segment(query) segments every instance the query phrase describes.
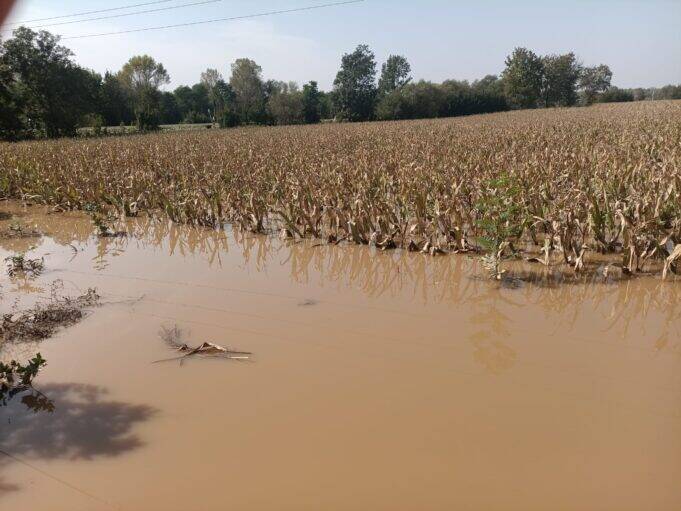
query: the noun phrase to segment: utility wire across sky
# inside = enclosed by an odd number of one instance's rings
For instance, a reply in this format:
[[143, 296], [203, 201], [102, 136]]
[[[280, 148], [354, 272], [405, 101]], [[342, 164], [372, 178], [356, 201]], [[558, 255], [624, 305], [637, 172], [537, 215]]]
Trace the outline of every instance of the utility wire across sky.
[[97, 10], [85, 11], [64, 15], [55, 16], [14, 22], [5, 24], [11, 26], [46, 21], [88, 15], [127, 9], [138, 7], [172, 2], [174, 0], [157, 0], [155, 1], [146, 2], [129, 5]]
[[[223, 0], [200, 0], [202, 1], [188, 3], [172, 6], [136, 11], [125, 13], [102, 16], [97, 17], [73, 20], [29, 26], [28, 28], [34, 29], [59, 26], [73, 24], [117, 18], [126, 17], [136, 15], [160, 12], [182, 8], [210, 4], [225, 1]], [[8, 32], [16, 29], [5, 29], [0, 32]]]
[[62, 40], [73, 39], [77, 39], [134, 33], [140, 32], [185, 27], [213, 23], [246, 19], [271, 16], [275, 15], [307, 11], [339, 6], [362, 3], [366, 0], [347, 0], [345, 1], [335, 2], [304, 7], [269, 11], [253, 14], [220, 18], [191, 22], [133, 29], [100, 33], [71, 36], [62, 37]]

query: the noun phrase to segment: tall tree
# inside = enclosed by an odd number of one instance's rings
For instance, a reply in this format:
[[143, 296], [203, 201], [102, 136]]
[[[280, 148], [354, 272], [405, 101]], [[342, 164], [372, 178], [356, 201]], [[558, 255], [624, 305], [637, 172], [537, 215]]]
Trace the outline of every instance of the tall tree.
[[591, 67], [587, 67], [582, 70], [579, 81], [579, 85], [582, 90], [585, 104], [590, 104], [596, 101], [599, 95], [607, 90], [611, 86], [612, 72], [607, 65], [601, 64], [602, 65]]
[[309, 83], [304, 85], [302, 93], [303, 113], [305, 123], [312, 124], [320, 122], [322, 106], [321, 103], [321, 95], [316, 81], [310, 81]]
[[20, 117], [20, 107], [17, 103], [16, 95], [13, 93], [14, 79], [13, 74], [9, 66], [3, 62], [2, 53], [2, 41], [0, 41], [0, 140], [19, 140], [23, 135], [23, 126]]
[[175, 97], [176, 102], [180, 115], [181, 123], [189, 112], [194, 110], [194, 100], [192, 91], [191, 87], [184, 85], [174, 88], [173, 94]]
[[194, 110], [196, 113], [194, 122], [207, 122], [211, 121], [213, 104], [210, 98], [210, 93], [208, 87], [203, 81], [199, 83], [195, 84], [191, 87], [193, 100]]
[[355, 121], [364, 121], [373, 117], [377, 90], [375, 82], [376, 76], [376, 64], [374, 54], [367, 45], [362, 44], [357, 47], [353, 53], [343, 55], [340, 68], [334, 81], [334, 97], [338, 117], [344, 120]]
[[387, 60], [382, 66], [381, 73], [378, 84], [378, 90], [380, 95], [387, 94], [402, 87], [411, 81], [410, 73], [411, 67], [405, 56], [396, 55], [390, 55]]
[[161, 119], [162, 112], [161, 108], [162, 104], [162, 95], [161, 90], [146, 86], [136, 90], [134, 97], [134, 111], [137, 129], [141, 131], [153, 130], [158, 129]]
[[304, 122], [303, 96], [295, 82], [276, 82], [271, 84], [272, 90], [269, 97], [267, 107], [268, 113], [273, 121], [279, 125], [298, 124]]
[[542, 95], [545, 106], [549, 107], [554, 106], [573, 106], [577, 101], [577, 87], [581, 71], [581, 67], [574, 53], [571, 52], [563, 55], [549, 55], [542, 58], [544, 74], [543, 87]]
[[321, 90], [319, 94], [320, 106], [320, 115], [321, 119], [330, 119], [336, 116], [335, 104], [334, 95], [333, 91], [327, 92]]
[[123, 67], [118, 74], [119, 78], [129, 91], [133, 99], [134, 111], [139, 130], [152, 129], [158, 126], [160, 114], [160, 107], [161, 95], [159, 91], [159, 87], [170, 82], [170, 77], [162, 64], [157, 62], [149, 55], [133, 56]]
[[208, 98], [212, 107], [212, 111], [211, 115], [214, 121], [217, 119], [217, 115], [219, 96], [216, 86], [219, 81], [224, 79], [217, 69], [208, 68], [205, 72], [201, 73], [201, 77], [200, 82], [206, 87]]
[[105, 124], [110, 126], [131, 123], [134, 118], [132, 100], [128, 91], [117, 76], [107, 71], [104, 76], [100, 92], [99, 102], [101, 113]]
[[233, 127], [239, 125], [239, 118], [236, 112], [236, 94], [230, 84], [227, 83], [223, 80], [219, 80], [216, 84], [215, 88], [218, 99], [216, 117], [221, 127]]
[[176, 88], [173, 93], [174, 94], [182, 122], [187, 123], [208, 122], [210, 119], [208, 114], [211, 107], [206, 86], [202, 83], [198, 83], [191, 87], [185, 86], [181, 86]]
[[133, 90], [148, 87], [157, 89], [162, 85], [169, 83], [170, 77], [162, 64], [157, 62], [151, 57], [147, 55], [138, 55], [131, 58], [123, 67], [119, 73], [120, 79]]
[[160, 105], [160, 122], [163, 124], [176, 124], [182, 121], [182, 116], [177, 103], [177, 100], [174, 94], [170, 92], [164, 92], [161, 94]]
[[258, 122], [263, 119], [265, 111], [265, 96], [263, 88], [263, 83], [261, 75], [262, 71], [261, 67], [252, 60], [244, 58], [236, 60], [231, 66], [231, 70], [232, 74], [229, 82], [235, 94], [235, 111], [238, 116], [241, 123], [249, 123]]
[[14, 98], [14, 104], [19, 105], [21, 110], [20, 119], [24, 129], [31, 135], [52, 137], [75, 134], [76, 129], [83, 116], [94, 109], [97, 91], [101, 77], [74, 64], [71, 60], [72, 52], [59, 44], [59, 38], [45, 31], [35, 32], [25, 27], [21, 27], [15, 31], [13, 37], [3, 43], [0, 58], [0, 62], [10, 80], [8, 90]]
[[543, 64], [541, 59], [533, 52], [525, 48], [516, 48], [512, 54], [507, 57], [505, 62], [506, 67], [503, 73], [504, 86], [506, 95], [511, 105], [517, 108], [532, 108], [536, 107], [541, 96], [543, 79]]

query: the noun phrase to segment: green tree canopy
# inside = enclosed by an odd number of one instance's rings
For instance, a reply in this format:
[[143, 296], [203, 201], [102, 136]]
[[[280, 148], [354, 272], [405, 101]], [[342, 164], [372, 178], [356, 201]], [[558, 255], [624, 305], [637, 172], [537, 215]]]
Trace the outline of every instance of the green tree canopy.
[[504, 87], [506, 95], [511, 106], [518, 108], [532, 108], [536, 107], [541, 96], [543, 79], [543, 64], [541, 58], [537, 56], [534, 52], [525, 48], [516, 48], [512, 54], [505, 59], [506, 68], [503, 72]]
[[16, 96], [13, 92], [14, 80], [12, 70], [7, 64], [3, 62], [2, 53], [2, 42], [0, 39], [0, 139], [7, 140], [18, 140], [24, 135], [23, 130], [23, 126], [20, 117], [21, 110]]
[[99, 96], [100, 110], [106, 125], [110, 125], [130, 124], [134, 119], [132, 100], [130, 92], [121, 82], [117, 75], [110, 72], [106, 72], [102, 82]]
[[[3, 109], [9, 113], [8, 124], [18, 127], [28, 135], [53, 137], [68, 135], [73, 135], [82, 117], [96, 108], [97, 92], [101, 76], [78, 66], [71, 61], [72, 51], [58, 44], [60, 38], [45, 31], [35, 32], [25, 27], [21, 27], [14, 32], [14, 37], [4, 42], [0, 50], [0, 66], [5, 79], [1, 87], [5, 91], [0, 93], [11, 97], [3, 101]], [[18, 115], [15, 109], [19, 109]]]
[[402, 87], [411, 81], [410, 73], [411, 67], [405, 56], [396, 55], [390, 55], [387, 60], [382, 66], [381, 74], [378, 84], [379, 95], [387, 94]]
[[259, 122], [264, 118], [265, 110], [265, 96], [263, 88], [262, 73], [262, 68], [250, 59], [242, 58], [236, 60], [231, 66], [231, 77], [229, 83], [235, 94], [235, 112], [242, 124]]
[[337, 114], [342, 120], [357, 121], [372, 119], [377, 91], [375, 83], [376, 73], [376, 67], [375, 56], [368, 46], [361, 44], [352, 53], [343, 55], [340, 68], [334, 81], [334, 98], [336, 105]]
[[613, 86], [609, 88], [604, 92], [599, 95], [597, 101], [601, 103], [620, 102], [631, 102], [635, 100], [634, 93], [630, 90], [622, 89]]
[[233, 127], [239, 125], [239, 119], [236, 113], [236, 94], [230, 84], [221, 79], [215, 84], [215, 92], [218, 99], [216, 117], [221, 127]]
[[217, 119], [220, 99], [219, 97], [219, 93], [216, 87], [218, 82], [224, 79], [217, 69], [208, 68], [205, 72], [201, 73], [200, 83], [206, 88], [208, 99], [211, 103], [213, 119]]
[[607, 90], [611, 86], [612, 72], [606, 64], [592, 67], [587, 67], [582, 70], [579, 81], [580, 88], [582, 89], [583, 96], [585, 104], [590, 104], [596, 101], [599, 95]]
[[471, 85], [473, 89], [490, 93], [499, 94], [503, 94], [503, 81], [496, 75], [489, 74], [478, 80], [475, 80]]
[[303, 95], [295, 82], [274, 82], [270, 84], [271, 90], [268, 101], [267, 107], [268, 113], [275, 124], [281, 125], [296, 124], [304, 122], [304, 114]]
[[409, 84], [394, 90], [383, 97], [377, 105], [377, 115], [379, 119], [386, 120], [414, 119], [419, 118], [433, 118], [441, 116], [445, 108], [445, 93], [442, 86], [424, 80]]
[[322, 108], [321, 99], [321, 95], [316, 81], [310, 81], [309, 83], [304, 85], [302, 93], [303, 111], [303, 115], [305, 123], [312, 124], [320, 122]]
[[542, 58], [544, 75], [542, 93], [544, 103], [546, 107], [557, 106], [573, 106], [577, 101], [577, 87], [581, 72], [581, 66], [573, 52], [561, 55], [548, 55]]
[[133, 56], [123, 67], [119, 73], [119, 77], [126, 86], [135, 91], [144, 88], [150, 88], [157, 89], [161, 86], [170, 82], [170, 77], [162, 64], [157, 62], [151, 57], [147, 55], [140, 55], [138, 56]]
[[164, 124], [176, 124], [182, 121], [182, 115], [178, 105], [177, 100], [174, 94], [170, 92], [163, 92], [161, 95], [159, 108], [160, 110], [160, 122]]
[[157, 62], [151, 57], [147, 55], [133, 56], [123, 67], [118, 74], [118, 78], [127, 89], [132, 99], [137, 125], [140, 130], [152, 129], [158, 126], [160, 118], [160, 109], [161, 95], [158, 88], [162, 85], [169, 83], [170, 77], [162, 64]]

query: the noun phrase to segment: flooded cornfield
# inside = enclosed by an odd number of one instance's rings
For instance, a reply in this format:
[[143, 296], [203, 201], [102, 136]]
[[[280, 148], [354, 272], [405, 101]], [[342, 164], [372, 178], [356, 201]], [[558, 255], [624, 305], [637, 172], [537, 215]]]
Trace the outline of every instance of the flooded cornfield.
[[605, 270], [575, 274], [571, 269], [509, 261], [504, 279], [490, 280], [478, 255], [470, 254], [432, 255], [343, 243], [332, 244], [236, 230], [189, 227], [145, 216], [122, 220], [116, 232], [100, 232], [87, 214], [0, 202], [0, 259], [23, 255], [23, 261], [7, 260], [7, 268], [37, 260], [41, 270], [8, 275], [3, 267], [0, 308], [6, 330], [22, 318], [37, 323], [35, 311], [67, 303], [70, 319], [45, 338], [5, 340], [0, 346], [0, 361], [27, 361], [39, 353], [48, 362], [29, 387], [0, 406], [0, 508], [67, 510], [251, 510], [442, 509], [529, 510], [681, 510], [681, 282], [678, 276], [625, 277]]

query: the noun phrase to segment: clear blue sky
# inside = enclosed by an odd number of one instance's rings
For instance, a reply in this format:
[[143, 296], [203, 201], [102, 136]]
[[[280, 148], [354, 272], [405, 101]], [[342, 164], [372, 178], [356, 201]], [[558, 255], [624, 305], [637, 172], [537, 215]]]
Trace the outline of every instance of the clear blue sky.
[[[525, 46], [540, 54], [574, 51], [586, 65], [609, 64], [614, 74], [613, 83], [622, 87], [655, 86], [681, 82], [681, 0], [576, 0], [571, 1], [533, 0], [450, 0], [406, 1], [366, 0], [362, 3], [312, 11], [190, 27], [87, 39], [63, 40], [64, 44], [73, 50], [79, 63], [100, 72], [107, 70], [117, 71], [131, 55], [146, 53], [162, 62], [170, 72], [173, 87], [198, 81], [200, 72], [209, 67], [218, 68], [227, 78], [229, 63], [240, 57], [251, 57], [262, 66], [264, 77], [303, 82], [316, 79], [324, 89], [330, 88], [342, 55], [361, 43], [368, 43], [381, 63], [390, 53], [403, 54], [411, 61], [413, 78], [439, 81], [450, 78], [470, 80], [502, 71], [505, 56], [516, 46]], [[64, 36], [97, 33], [241, 15], [327, 3], [334, 0], [224, 0], [214, 3], [163, 12], [45, 28]], [[9, 22], [143, 3], [151, 0], [19, 0]], [[158, 5], [87, 16], [92, 17], [191, 3], [201, 0], [172, 0]]]

